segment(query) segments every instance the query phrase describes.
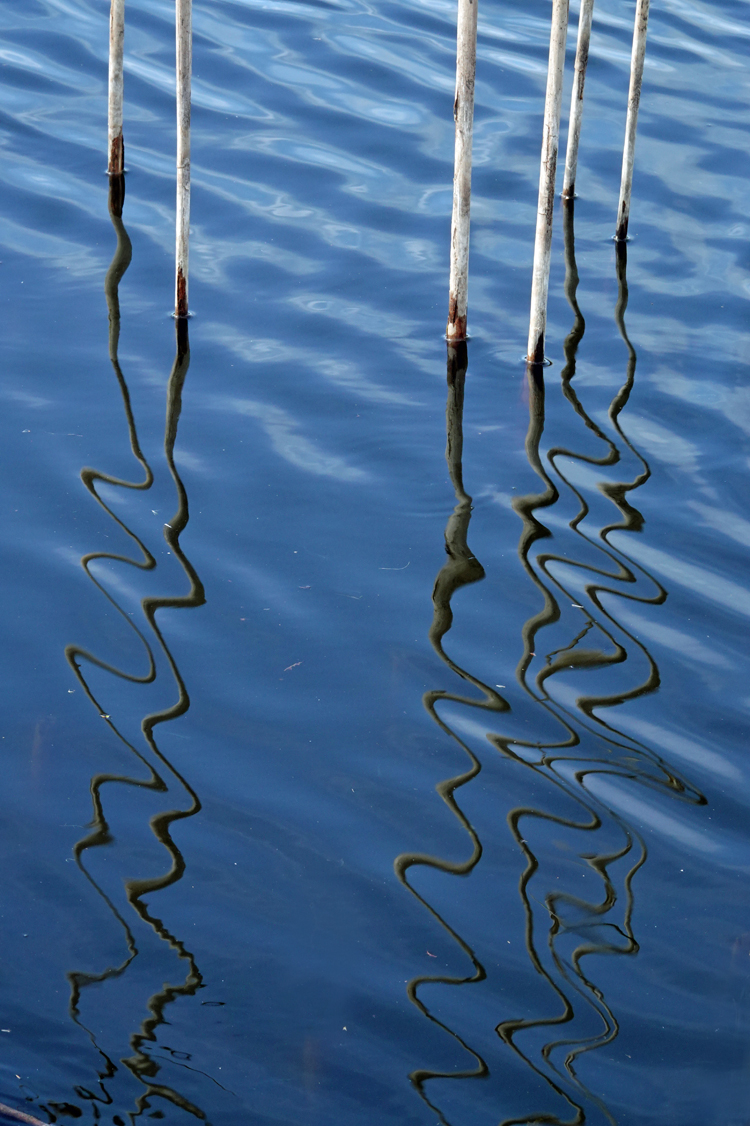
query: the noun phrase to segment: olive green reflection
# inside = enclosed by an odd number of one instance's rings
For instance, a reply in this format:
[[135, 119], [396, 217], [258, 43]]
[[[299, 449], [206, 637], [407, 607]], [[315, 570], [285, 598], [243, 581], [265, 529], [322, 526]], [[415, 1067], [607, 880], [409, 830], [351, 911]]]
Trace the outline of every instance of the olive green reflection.
[[[118, 357], [120, 327], [119, 284], [132, 259], [132, 246], [122, 220], [124, 179], [110, 178], [109, 210], [118, 243], [105, 282], [109, 319], [109, 354], [122, 396], [131, 450], [143, 472], [140, 481], [129, 481], [86, 467], [80, 475], [86, 489], [136, 546], [140, 557], [104, 552], [88, 553], [80, 561], [88, 576], [141, 641], [146, 662], [142, 672], [117, 668], [74, 644], [66, 647], [66, 658], [89, 699], [115, 736], [126, 746], [142, 770], [137, 774], [98, 773], [90, 782], [93, 816], [87, 835], [75, 845], [74, 854], [78, 866], [103, 899], [123, 930], [128, 953], [121, 963], [93, 975], [72, 970], [68, 975], [71, 990], [70, 1011], [74, 1021], [85, 1028], [80, 1016], [83, 992], [87, 987], [124, 974], [138, 953], [131, 915], [126, 918], [88, 872], [85, 862], [87, 850], [104, 847], [113, 841], [105, 810], [106, 786], [121, 784], [168, 795], [180, 794], [173, 807], [150, 818], [150, 829], [167, 853], [168, 869], [156, 878], [128, 880], [125, 885], [126, 900], [135, 913], [172, 950], [183, 967], [178, 984], [163, 983], [145, 1003], [147, 1014], [130, 1039], [130, 1055], [120, 1061], [143, 1087], [128, 1115], [131, 1123], [163, 1099], [205, 1122], [206, 1113], [173, 1087], [159, 1081], [160, 1064], [146, 1049], [156, 1042], [156, 1028], [166, 1022], [166, 1008], [180, 997], [195, 994], [202, 984], [201, 973], [191, 952], [147, 904], [145, 899], [181, 880], [186, 868], [185, 858], [171, 836], [173, 823], [195, 815], [201, 808], [198, 794], [157, 745], [156, 728], [186, 713], [191, 700], [179, 669], [157, 621], [158, 610], [200, 607], [205, 601], [204, 588], [197, 573], [181, 547], [180, 538], [189, 520], [188, 495], [175, 465], [174, 451], [190, 354], [187, 320], [176, 320], [176, 353], [167, 388], [164, 456], [177, 493], [177, 510], [164, 528], [164, 539], [188, 579], [188, 593], [178, 597], [144, 597], [141, 602], [146, 627], [138, 626], [90, 571], [94, 560], [117, 561], [147, 572], [156, 569], [156, 560], [144, 543], [112, 510], [97, 492], [97, 482], [134, 490], [150, 490], [154, 475], [140, 448], [128, 388]], [[146, 717], [140, 722], [146, 748], [139, 748], [125, 736], [94, 693], [83, 671], [88, 664], [134, 684], [150, 684], [158, 676], [153, 644], [167, 664], [177, 690], [176, 702]], [[85, 1029], [103, 1058], [94, 1091], [82, 1086], [75, 1088], [79, 1098], [93, 1102], [95, 1118], [100, 1116], [100, 1106], [114, 1103], [107, 1085], [119, 1068], [99, 1045], [92, 1031]]]
[[444, 650], [443, 641], [452, 624], [451, 600], [457, 589], [485, 578], [484, 569], [467, 545], [472, 506], [471, 498], [464, 489], [462, 464], [464, 392], [468, 358], [466, 342], [448, 343], [446, 424], [447, 434], [446, 459], [457, 502], [445, 529], [446, 561], [436, 578], [432, 594], [433, 619], [429, 635], [433, 648], [450, 669], [482, 693], [481, 699], [438, 690], [425, 693], [423, 703], [433, 720], [458, 743], [469, 759], [469, 770], [438, 783], [436, 790], [468, 835], [473, 849], [464, 862], [453, 862], [422, 853], [406, 853], [399, 856], [394, 865], [397, 877], [458, 945], [470, 960], [472, 972], [462, 977], [443, 975], [420, 975], [407, 984], [408, 997], [424, 1016], [450, 1034], [473, 1058], [473, 1066], [452, 1072], [418, 1069], [411, 1073], [410, 1080], [422, 1098], [447, 1126], [447, 1121], [442, 1112], [427, 1096], [424, 1084], [433, 1079], [479, 1079], [489, 1074], [486, 1062], [464, 1039], [433, 1014], [419, 996], [419, 987], [426, 984], [463, 985], [484, 980], [487, 974], [471, 947], [408, 881], [408, 871], [415, 866], [426, 866], [457, 876], [467, 876], [481, 859], [481, 841], [455, 799], [455, 791], [473, 779], [481, 771], [481, 764], [469, 747], [438, 715], [435, 705], [442, 700], [451, 700], [469, 706], [496, 712], [507, 711], [508, 704], [496, 691], [456, 664]]
[[[542, 487], [512, 502], [522, 524], [518, 548], [521, 566], [541, 598], [541, 607], [522, 626], [516, 683], [533, 707], [528, 739], [492, 730], [487, 740], [527, 776], [534, 802], [509, 810], [506, 819], [525, 864], [518, 881], [529, 961], [549, 989], [549, 1011], [532, 1017], [505, 1015], [495, 1027], [501, 1042], [539, 1079], [539, 1099], [525, 1114], [502, 1118], [502, 1126], [526, 1123], [579, 1126], [591, 1107], [614, 1123], [611, 1113], [577, 1075], [577, 1062], [584, 1054], [613, 1043], [620, 1026], [586, 960], [592, 955], [636, 955], [639, 947], [633, 928], [633, 879], [648, 857], [645, 844], [634, 828], [596, 797], [586, 782], [604, 774], [689, 803], [705, 804], [705, 797], [652, 748], [619, 730], [611, 709], [659, 690], [659, 669], [647, 648], [618, 622], [610, 596], [651, 605], [661, 605], [668, 594], [662, 585], [609, 539], [614, 531], [640, 534], [645, 523], [632, 495], [650, 479], [649, 465], [624, 432], [620, 418], [634, 386], [637, 358], [624, 323], [628, 299], [626, 244], [616, 245], [618, 291], [615, 322], [626, 348], [625, 379], [609, 405], [612, 438], [591, 417], [573, 387], [578, 349], [587, 329], [577, 298], [573, 201], [566, 201], [564, 212], [566, 271], [565, 292], [575, 317], [566, 342], [560, 390], [582, 426], [588, 450], [593, 436], [602, 449], [597, 455], [553, 444], [542, 454], [546, 391], [541, 366], [528, 366], [529, 415], [525, 454]], [[459, 936], [407, 882], [408, 868], [419, 864], [467, 876], [481, 859], [479, 836], [455, 801], [454, 791], [480, 773], [481, 762], [438, 715], [443, 699], [501, 714], [510, 711], [510, 703], [450, 659], [443, 649], [443, 638], [452, 623], [450, 599], [457, 587], [485, 576], [466, 545], [471, 503], [463, 488], [461, 468], [461, 410], [463, 390], [453, 391], [449, 362], [448, 461], [458, 503], [446, 529], [447, 562], [434, 585], [431, 643], [452, 671], [480, 691], [481, 699], [447, 692], [429, 692], [423, 699], [434, 720], [464, 748], [472, 767], [467, 773], [438, 785], [438, 791], [469, 834], [474, 850], [460, 866], [418, 852], [397, 858], [396, 874], [470, 957], [475, 973], [464, 978], [420, 977], [409, 983], [409, 995], [426, 1017], [445, 1028], [416, 996], [422, 982], [468, 983], [482, 980], [486, 975], [466, 936]], [[589, 503], [573, 483], [565, 462], [582, 462], [598, 469], [617, 467], [626, 458], [635, 461], [635, 474], [599, 483], [601, 494], [615, 506], [617, 517], [596, 532], [588, 530]], [[580, 867], [591, 876], [585, 896], [560, 884], [533, 838], [544, 838], [544, 827], [563, 830]], [[555, 676], [619, 667], [621, 687], [616, 692], [578, 695], [573, 704], [560, 703], [552, 691]], [[580, 551], [557, 552], [545, 546], [553, 539], [543, 514], [558, 504], [563, 489], [578, 507], [567, 527]], [[410, 1076], [424, 1099], [427, 1080], [486, 1077], [489, 1064], [451, 1029], [446, 1029], [474, 1056], [476, 1067], [450, 1073], [421, 1069]], [[558, 639], [545, 647], [545, 635]], [[505, 1068], [502, 1052], [495, 1066]]]

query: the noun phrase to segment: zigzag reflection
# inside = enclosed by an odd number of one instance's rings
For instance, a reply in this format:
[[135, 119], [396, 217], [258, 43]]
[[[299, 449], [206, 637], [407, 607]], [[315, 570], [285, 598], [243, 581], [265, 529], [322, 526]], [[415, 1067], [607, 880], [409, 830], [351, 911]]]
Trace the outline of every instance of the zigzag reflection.
[[418, 995], [419, 987], [426, 984], [460, 985], [485, 980], [486, 972], [471, 948], [407, 880], [408, 870], [414, 866], [426, 866], [455, 875], [467, 876], [481, 859], [482, 849], [478, 836], [456, 801], [455, 791], [473, 779], [481, 771], [481, 764], [469, 747], [437, 714], [436, 705], [439, 701], [450, 700], [473, 707], [498, 712], [506, 711], [509, 705], [498, 693], [452, 661], [443, 648], [443, 638], [452, 626], [451, 599], [456, 590], [465, 585], [480, 581], [485, 577], [484, 569], [469, 548], [467, 543], [472, 501], [464, 489], [462, 468], [464, 387], [468, 360], [466, 342], [448, 345], [447, 377], [448, 391], [446, 414], [447, 441], [446, 459], [457, 503], [445, 530], [445, 546], [448, 559], [437, 576], [432, 595], [434, 614], [429, 636], [434, 649], [451, 670], [484, 694], [481, 700], [440, 690], [424, 693], [423, 704], [437, 725], [458, 743], [470, 760], [470, 767], [466, 772], [437, 784], [437, 792], [469, 835], [473, 853], [462, 864], [419, 853], [401, 854], [394, 863], [397, 877], [440, 924], [471, 960], [474, 972], [468, 976], [422, 975], [408, 982], [408, 997], [427, 1018], [450, 1034], [475, 1060], [475, 1067], [455, 1072], [416, 1070], [409, 1077], [423, 1099], [447, 1126], [445, 1117], [426, 1095], [425, 1084], [428, 1080], [440, 1078], [481, 1078], [489, 1074], [486, 1062], [460, 1036], [432, 1014]]
[[[128, 1115], [131, 1121], [145, 1113], [158, 1097], [205, 1121], [205, 1112], [170, 1086], [157, 1081], [161, 1066], [145, 1048], [156, 1041], [156, 1027], [166, 1022], [165, 1008], [182, 996], [194, 995], [203, 982], [192, 953], [147, 906], [145, 898], [178, 882], [184, 874], [186, 863], [170, 832], [174, 823], [197, 814], [201, 807], [197, 793], [158, 747], [154, 732], [159, 725], [186, 713], [191, 703], [183, 678], [155, 618], [159, 609], [197, 607], [206, 601], [201, 580], [180, 546], [180, 537], [189, 520], [188, 498], [173, 457], [182, 402], [182, 391], [190, 360], [187, 321], [176, 320], [176, 355], [168, 383], [164, 448], [166, 462], [177, 492], [177, 511], [163, 529], [167, 545], [189, 579], [189, 593], [178, 597], [146, 597], [141, 600], [142, 611], [177, 686], [177, 702], [142, 719], [141, 726], [147, 749], [143, 752], [126, 737], [94, 694], [81, 668], [84, 663], [111, 673], [128, 682], [147, 685], [156, 679], [156, 663], [150, 641], [91, 572], [91, 564], [97, 560], [117, 561], [149, 572], [157, 566], [154, 557], [137, 535], [120, 520], [97, 492], [97, 482], [129, 489], [149, 490], [155, 478], [141, 451], [127, 387], [118, 358], [120, 321], [118, 287], [132, 257], [131, 244], [122, 222], [123, 182], [113, 178], [110, 189], [110, 213], [117, 236], [117, 248], [105, 282], [109, 316], [109, 354], [122, 393], [132, 452], [143, 470], [143, 480], [132, 482], [86, 468], [80, 473], [85, 487], [138, 548], [141, 559], [108, 552], [89, 553], [80, 560], [88, 576], [139, 637], [146, 655], [146, 672], [137, 674], [115, 667], [76, 645], [66, 647], [66, 657], [84, 691], [114, 734], [145, 769], [145, 776], [99, 773], [90, 781], [94, 815], [89, 833], [74, 848], [75, 861], [123, 928], [128, 952], [122, 963], [97, 974], [69, 972], [71, 1017], [84, 1028], [79, 1014], [84, 988], [123, 975], [138, 953], [132, 928], [85, 866], [86, 851], [108, 845], [113, 839], [105, 814], [104, 787], [113, 782], [165, 794], [176, 784], [187, 798], [186, 808], [173, 808], [150, 817], [150, 830], [169, 855], [170, 869], [156, 878], [127, 880], [125, 887], [127, 903], [186, 966], [185, 980], [179, 985], [164, 984], [147, 1002], [149, 1014], [130, 1038], [131, 1055], [120, 1060], [144, 1088]], [[114, 1104], [106, 1083], [119, 1071], [89, 1029], [85, 1029], [102, 1056], [97, 1095], [84, 1087], [75, 1088], [80, 1098], [90, 1102], [95, 1119], [100, 1117], [99, 1106]]]
[[[541, 1081], [554, 1102], [522, 1116], [504, 1118], [502, 1126], [542, 1122], [558, 1126], [577, 1126], [586, 1121], [587, 1107], [615, 1122], [607, 1107], [584, 1085], [575, 1068], [582, 1054], [611, 1044], [620, 1031], [617, 1018], [582, 961], [592, 955], [635, 955], [639, 948], [633, 929], [633, 879], [648, 857], [640, 835], [593, 793], [597, 776], [614, 776], [699, 805], [705, 798], [653, 749], [623, 733], [600, 713], [659, 689], [659, 671], [648, 649], [620, 624], [610, 604], [613, 596], [650, 605], [662, 604], [668, 594], [658, 581], [611, 541], [612, 532], [641, 532], [644, 519], [629, 497], [650, 478], [649, 465], [622, 431], [620, 417], [635, 384], [636, 354], [627, 334], [624, 317], [628, 302], [626, 244], [617, 245], [618, 298], [614, 318], [627, 350], [626, 379], [608, 407], [615, 439], [609, 438], [589, 415], [573, 389], [577, 349], [586, 329], [576, 296], [578, 280], [573, 241], [573, 201], [565, 211], [566, 293], [574, 313], [574, 324], [566, 342], [561, 391], [587, 429], [605, 447], [599, 457], [554, 445], [541, 454], [545, 420], [545, 390], [540, 368], [528, 367], [530, 421], [525, 445], [529, 463], [542, 483], [541, 491], [514, 499], [512, 506], [523, 522], [518, 551], [524, 571], [542, 597], [542, 609], [524, 623], [516, 680], [538, 711], [538, 739], [489, 731], [487, 738], [504, 756], [530, 773], [528, 791], [546, 793], [546, 801], [510, 810], [506, 819], [526, 863], [518, 885], [525, 918], [525, 942], [531, 964], [550, 988], [556, 1007], [548, 1016], [503, 1019], [495, 1029], [501, 1040]], [[511, 710], [507, 701], [456, 664], [444, 652], [441, 641], [451, 624], [450, 597], [458, 586], [485, 576], [465, 544], [471, 504], [461, 484], [460, 449], [451, 475], [459, 502], [445, 534], [449, 560], [436, 580], [431, 642], [450, 669], [480, 690], [483, 700], [442, 692], [427, 693], [424, 701], [434, 720], [464, 748], [472, 764], [468, 772], [437, 787], [471, 838], [473, 854], [462, 866], [419, 854], [397, 858], [395, 871], [407, 886], [406, 871], [418, 863], [465, 876], [477, 865], [483, 849], [476, 832], [455, 802], [454, 791], [478, 775], [482, 763], [435, 710], [442, 699], [501, 713]], [[639, 466], [632, 479], [600, 482], [599, 490], [618, 510], [618, 519], [594, 532], [588, 530], [589, 505], [560, 462], [582, 462], [601, 470], [618, 464], [627, 450]], [[546, 824], [568, 834], [564, 846], [579, 856], [576, 874], [594, 877], [597, 890], [584, 896], [564, 887], [531, 838]], [[573, 670], [606, 673], [618, 666], [633, 668], [645, 660], [646, 672], [635, 684], [604, 693], [577, 696], [573, 705], [564, 690], [552, 692], [554, 679]], [[539, 550], [551, 533], [538, 515], [560, 501], [559, 485], [577, 501], [578, 510], [567, 526], [580, 550], [565, 553]], [[417, 997], [417, 988], [426, 981], [459, 984], [479, 981], [486, 975], [470, 946], [410, 887], [473, 961], [474, 975], [462, 978], [420, 977], [409, 983], [409, 996], [425, 1015], [445, 1028]], [[451, 1072], [417, 1071], [410, 1076], [426, 1102], [424, 1083], [429, 1079], [481, 1077], [488, 1074], [487, 1063], [450, 1028], [446, 1028], [478, 1061], [475, 1069]], [[566, 600], [584, 619], [571, 630], [560, 609]], [[559, 628], [564, 636], [542, 656], [543, 638]], [[561, 733], [553, 740], [546, 733], [551, 719]], [[449, 395], [449, 462], [451, 466], [451, 400]], [[538, 890], [548, 868], [546, 890]]]

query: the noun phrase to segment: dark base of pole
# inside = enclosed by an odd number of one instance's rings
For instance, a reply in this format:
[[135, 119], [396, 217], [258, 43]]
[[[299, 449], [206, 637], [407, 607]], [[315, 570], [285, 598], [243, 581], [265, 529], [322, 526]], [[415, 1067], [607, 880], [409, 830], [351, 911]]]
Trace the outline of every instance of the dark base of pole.
[[109, 210], [111, 215], [116, 218], [121, 218], [122, 214], [125, 196], [125, 178], [123, 174], [115, 175], [109, 175]]
[[533, 352], [526, 356], [527, 365], [544, 367], [548, 365], [544, 353], [544, 335], [542, 332], [537, 339]]
[[618, 242], [625, 242], [628, 238], [629, 214], [620, 215], [618, 222], [614, 238]]
[[177, 355], [180, 360], [189, 354], [189, 335], [188, 331], [189, 317], [175, 317], [177, 349]]
[[122, 176], [124, 173], [124, 145], [123, 134], [121, 133], [113, 139], [110, 146], [108, 172], [109, 176]]
[[187, 285], [187, 281], [181, 269], [178, 269], [177, 274], [176, 293], [175, 316], [178, 319], [187, 319], [189, 315], [188, 308]]
[[466, 373], [468, 365], [468, 350], [466, 341], [448, 341], [447, 348], [447, 381], [449, 386], [453, 387], [457, 380], [462, 380]]
[[449, 311], [446, 329], [446, 339], [450, 342], [464, 342], [468, 340], [467, 329], [467, 320], [466, 316], [459, 316], [457, 310], [457, 301], [455, 296], [451, 294], [449, 300]]

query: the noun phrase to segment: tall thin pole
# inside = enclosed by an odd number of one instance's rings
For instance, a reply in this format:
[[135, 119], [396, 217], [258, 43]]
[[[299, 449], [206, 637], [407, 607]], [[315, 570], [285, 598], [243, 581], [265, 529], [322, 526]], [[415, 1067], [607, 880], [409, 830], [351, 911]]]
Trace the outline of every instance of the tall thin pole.
[[456, 85], [454, 105], [455, 138], [453, 202], [452, 216], [449, 295], [449, 309], [446, 333], [447, 340], [455, 342], [466, 340], [469, 246], [472, 148], [478, 0], [458, 0]]
[[108, 175], [113, 176], [121, 176], [124, 172], [123, 112], [123, 63], [124, 41], [124, 0], [111, 0], [108, 87]]
[[190, 135], [191, 101], [192, 37], [192, 0], [176, 0], [177, 155], [176, 166], [176, 272], [175, 317], [188, 317], [188, 275], [190, 204]]
[[544, 117], [537, 219], [532, 280], [530, 324], [527, 357], [528, 363], [543, 364], [553, 218], [564, 61], [567, 35], [569, 0], [553, 0], [548, 73]]
[[589, 50], [594, 0], [581, 0], [579, 18], [573, 88], [572, 92], [565, 168], [562, 194], [563, 198], [574, 198], [578, 153], [582, 122], [584, 89]]
[[649, 9], [649, 0], [637, 0], [631, 60], [631, 67], [629, 91], [618, 215], [615, 238], [619, 241], [627, 239], [630, 208], [637, 122], [641, 91], [646, 45]]

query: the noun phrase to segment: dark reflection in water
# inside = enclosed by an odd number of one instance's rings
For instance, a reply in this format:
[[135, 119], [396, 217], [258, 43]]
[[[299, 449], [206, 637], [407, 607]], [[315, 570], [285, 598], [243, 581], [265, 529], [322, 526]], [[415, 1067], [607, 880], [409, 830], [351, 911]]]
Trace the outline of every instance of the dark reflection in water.
[[458, 985], [485, 980], [486, 972], [469, 945], [430, 905], [409, 882], [407, 875], [410, 867], [424, 865], [454, 875], [467, 876], [481, 859], [482, 847], [479, 838], [458, 804], [454, 792], [473, 779], [481, 771], [481, 764], [470, 748], [438, 715], [436, 706], [439, 701], [450, 700], [473, 707], [495, 711], [507, 711], [508, 705], [497, 692], [457, 665], [443, 649], [443, 638], [451, 628], [453, 617], [450, 600], [459, 587], [485, 579], [485, 570], [469, 548], [467, 540], [473, 500], [464, 490], [462, 465], [464, 390], [468, 359], [466, 342], [448, 344], [447, 374], [448, 392], [446, 412], [447, 438], [446, 459], [457, 502], [445, 529], [446, 562], [436, 577], [432, 595], [434, 614], [429, 636], [434, 649], [451, 670], [483, 693], [483, 700], [440, 690], [425, 693], [423, 703], [434, 721], [463, 748], [470, 761], [469, 770], [438, 784], [438, 793], [470, 837], [473, 853], [463, 862], [455, 863], [424, 854], [403, 854], [395, 860], [395, 870], [399, 879], [458, 944], [471, 960], [473, 972], [466, 976], [422, 975], [409, 982], [407, 990], [410, 999], [426, 1017], [448, 1032], [474, 1057], [474, 1067], [451, 1073], [422, 1069], [413, 1071], [410, 1078], [420, 1095], [445, 1124], [446, 1119], [426, 1094], [425, 1082], [437, 1078], [482, 1078], [488, 1074], [487, 1063], [462, 1038], [431, 1013], [418, 994], [420, 986], [435, 983]]
[[[173, 823], [197, 814], [201, 807], [197, 792], [157, 746], [156, 728], [186, 713], [191, 700], [176, 662], [157, 623], [157, 610], [197, 607], [206, 601], [201, 580], [180, 546], [180, 537], [189, 520], [188, 498], [173, 457], [190, 354], [187, 320], [176, 320], [176, 355], [168, 383], [164, 445], [165, 459], [177, 492], [177, 510], [163, 529], [166, 543], [188, 578], [189, 592], [179, 597], [144, 597], [140, 602], [151, 640], [90, 571], [97, 559], [124, 563], [146, 572], [156, 569], [156, 559], [138, 536], [119, 519], [96, 490], [98, 483], [134, 490], [150, 490], [154, 475], [140, 448], [128, 388], [118, 357], [120, 322], [118, 287], [132, 257], [132, 247], [122, 220], [124, 182], [113, 177], [110, 187], [109, 208], [118, 244], [104, 284], [109, 313], [109, 354], [122, 395], [132, 452], [143, 472], [141, 481], [129, 481], [86, 467], [80, 474], [85, 487], [135, 545], [141, 557], [105, 552], [88, 553], [80, 560], [88, 576], [141, 640], [147, 665], [141, 674], [110, 665], [89, 651], [69, 644], [65, 655], [83, 690], [116, 737], [124, 744], [143, 770], [134, 774], [99, 773], [90, 780], [94, 816], [88, 834], [74, 846], [77, 865], [122, 927], [128, 953], [121, 963], [97, 973], [69, 972], [70, 1012], [73, 1020], [85, 1030], [103, 1058], [94, 1093], [86, 1086], [75, 1087], [79, 1098], [89, 1102], [94, 1119], [99, 1119], [103, 1105], [117, 1109], [108, 1085], [119, 1069], [81, 1016], [86, 988], [123, 975], [139, 953], [130, 915], [120, 910], [87, 869], [86, 853], [114, 842], [106, 816], [106, 787], [113, 783], [170, 795], [176, 790], [182, 797], [171, 808], [151, 816], [149, 828], [168, 854], [169, 867], [162, 875], [146, 879], [130, 879], [125, 882], [126, 902], [178, 958], [184, 978], [177, 984], [161, 984], [146, 1001], [147, 1016], [130, 1038], [130, 1055], [120, 1061], [143, 1087], [127, 1117], [132, 1121], [152, 1109], [155, 1099], [162, 1099], [204, 1121], [206, 1113], [175, 1089], [159, 1081], [160, 1065], [147, 1049], [156, 1042], [156, 1029], [167, 1021], [166, 1008], [180, 997], [194, 995], [203, 983], [193, 955], [146, 903], [147, 897], [180, 881], [187, 865], [171, 834]], [[82, 669], [90, 664], [133, 684], [144, 685], [156, 680], [157, 664], [152, 647], [154, 639], [170, 670], [178, 692], [176, 702], [143, 718], [140, 726], [147, 747], [140, 749], [126, 737], [95, 695]], [[115, 1113], [112, 1122], [124, 1121]]]
[[[518, 767], [533, 774], [526, 789], [544, 798], [507, 812], [508, 825], [526, 864], [518, 884], [525, 920], [525, 944], [531, 964], [549, 987], [549, 1012], [531, 1017], [505, 1016], [495, 1027], [500, 1040], [542, 1081], [539, 1104], [520, 1116], [503, 1118], [502, 1126], [537, 1122], [574, 1126], [586, 1121], [587, 1106], [615, 1122], [607, 1108], [578, 1077], [575, 1064], [582, 1055], [611, 1043], [619, 1032], [618, 1020], [584, 960], [592, 955], [636, 955], [639, 948], [633, 929], [633, 879], [648, 857], [640, 834], [600, 796], [617, 790], [608, 777], [647, 787], [687, 802], [705, 804], [705, 797], [650, 747], [625, 734], [602, 712], [659, 689], [659, 670], [648, 649], [619, 623], [607, 595], [648, 604], [662, 604], [668, 593], [656, 579], [610, 542], [613, 531], [641, 532], [645, 522], [631, 495], [650, 479], [649, 465], [624, 433], [619, 419], [634, 386], [637, 357], [624, 325], [627, 302], [627, 244], [616, 245], [618, 296], [614, 319], [627, 350], [625, 379], [607, 411], [616, 439], [609, 438], [587, 412], [573, 388], [577, 351], [586, 329], [576, 296], [578, 281], [574, 245], [574, 204], [569, 200], [564, 209], [566, 269], [565, 289], [575, 320], [565, 343], [561, 390], [585, 428], [604, 448], [598, 455], [554, 445], [542, 452], [545, 419], [545, 386], [541, 368], [528, 367], [529, 417], [525, 453], [543, 489], [514, 499], [513, 507], [522, 522], [518, 553], [525, 572], [542, 597], [542, 608], [522, 625], [522, 653], [515, 673], [518, 684], [537, 710], [528, 739], [490, 730], [487, 740]], [[511, 711], [509, 702], [456, 663], [445, 652], [442, 642], [452, 623], [451, 597], [460, 586], [483, 579], [485, 572], [466, 544], [472, 504], [462, 481], [462, 407], [467, 360], [465, 352], [448, 354], [447, 461], [458, 501], [445, 532], [448, 559], [435, 581], [430, 641], [449, 669], [482, 693], [468, 696], [441, 690], [426, 693], [424, 702], [434, 721], [462, 747], [470, 759], [470, 769], [436, 787], [469, 836], [473, 849], [467, 861], [456, 864], [425, 854], [404, 854], [395, 861], [397, 875], [470, 958], [474, 972], [463, 977], [421, 976], [408, 983], [408, 996], [424, 1015], [451, 1034], [474, 1058], [474, 1066], [451, 1072], [421, 1069], [412, 1072], [412, 1083], [445, 1124], [446, 1119], [425, 1091], [428, 1080], [483, 1078], [489, 1074], [488, 1064], [466, 1041], [429, 1011], [417, 992], [426, 983], [461, 985], [481, 981], [487, 976], [467, 937], [458, 934], [408, 882], [408, 869], [421, 864], [455, 875], [467, 876], [482, 858], [481, 839], [456, 802], [455, 791], [480, 773], [482, 761], [437, 712], [443, 700], [500, 714]], [[599, 490], [617, 509], [617, 518], [595, 532], [588, 529], [589, 506], [564, 464], [579, 462], [601, 469], [617, 466], [627, 454], [637, 461], [632, 478], [600, 481]], [[584, 672], [605, 674], [621, 665], [618, 690], [577, 695], [571, 704], [562, 679], [560, 692], [551, 693], [555, 677]], [[566, 553], [540, 549], [552, 534], [539, 515], [560, 502], [562, 485], [579, 506], [564, 533]], [[545, 856], [544, 825], [565, 838], [559, 843], [577, 863], [555, 872], [554, 856]], [[580, 875], [589, 875], [585, 897], [580, 892]], [[550, 739], [550, 719], [559, 734]], [[645, 659], [645, 676], [637, 672]]]

